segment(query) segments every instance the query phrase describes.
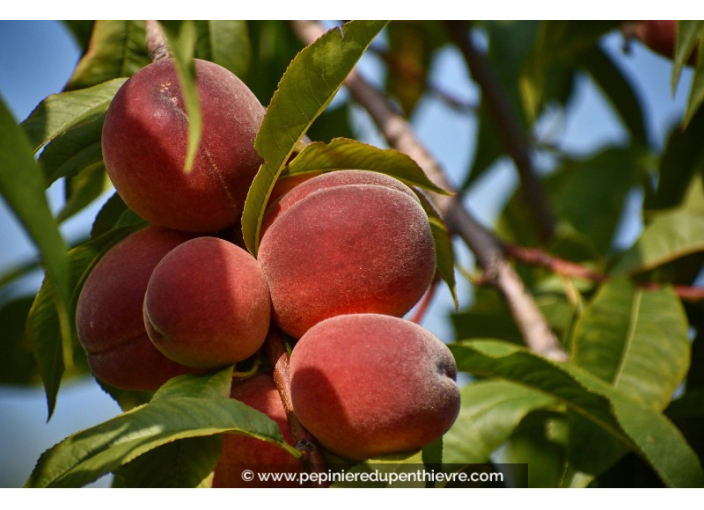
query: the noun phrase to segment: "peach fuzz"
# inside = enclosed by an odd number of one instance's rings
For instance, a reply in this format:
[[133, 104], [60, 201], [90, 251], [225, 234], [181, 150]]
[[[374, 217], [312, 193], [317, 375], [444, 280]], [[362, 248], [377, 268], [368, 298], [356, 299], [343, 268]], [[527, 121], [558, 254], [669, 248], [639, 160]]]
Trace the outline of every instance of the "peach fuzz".
[[203, 60], [195, 61], [202, 122], [202, 135], [192, 171], [185, 174], [184, 169], [188, 140], [188, 120], [179, 81], [172, 60], [164, 59], [148, 65], [130, 78], [117, 92], [107, 112], [102, 135], [102, 152], [107, 171], [116, 189], [127, 205], [143, 218], [155, 224], [181, 230], [197, 232], [214, 232], [237, 222], [241, 216], [247, 192], [261, 162], [254, 148], [254, 141], [265, 111], [251, 90], [232, 73], [219, 65]]
[[335, 317], [324, 321], [311, 328], [294, 347], [290, 362], [292, 399], [294, 412], [303, 425], [329, 450], [343, 457], [359, 460], [418, 449], [440, 437], [449, 429], [458, 415], [460, 402], [459, 390], [455, 382], [456, 364], [448, 348], [442, 342], [420, 326], [399, 318], [375, 314], [354, 314]]
[[247, 252], [232, 243], [213, 237], [200, 237], [184, 243], [169, 253], [156, 267], [149, 281], [144, 301], [144, 322], [152, 342], [165, 356], [185, 365], [201, 368], [216, 368], [242, 361], [255, 353], [263, 343], [269, 328], [271, 303], [266, 281], [257, 261]]
[[166, 254], [181, 243], [191, 239], [194, 235], [154, 226], [150, 226], [127, 237], [110, 249], [94, 267], [86, 280], [77, 303], [76, 326], [79, 340], [87, 353], [89, 365], [96, 377], [107, 384], [127, 390], [155, 390], [172, 377], [196, 371], [172, 361], [161, 354], [150, 342], [142, 318], [142, 306], [148, 282], [153, 270]]
[[[402, 316], [420, 299], [434, 276], [436, 263], [434, 243], [427, 216], [415, 196], [386, 186], [367, 184], [346, 184], [312, 191], [280, 212], [262, 236], [258, 257], [271, 291], [274, 321], [287, 333], [298, 338], [317, 322], [336, 315], [368, 312]], [[298, 193], [299, 188], [315, 185], [316, 178], [306, 182], [283, 197], [281, 203]]]

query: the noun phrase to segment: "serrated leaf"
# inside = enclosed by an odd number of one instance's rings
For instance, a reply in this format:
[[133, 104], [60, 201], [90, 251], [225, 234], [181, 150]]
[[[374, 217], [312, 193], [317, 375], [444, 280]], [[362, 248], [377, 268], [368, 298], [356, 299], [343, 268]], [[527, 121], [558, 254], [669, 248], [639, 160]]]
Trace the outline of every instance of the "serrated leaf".
[[405, 154], [391, 149], [382, 149], [350, 139], [336, 138], [328, 144], [323, 142], [314, 142], [307, 145], [293, 160], [287, 167], [286, 175], [354, 169], [376, 171], [394, 177], [410, 186], [415, 186], [446, 195], [451, 194], [431, 182], [422, 169], [414, 160]]
[[[73, 434], [43, 454], [26, 484], [29, 487], [65, 487], [85, 485], [150, 451], [158, 447], [176, 440], [193, 437], [210, 436], [226, 432], [237, 433], [267, 441], [280, 446], [295, 456], [299, 455], [282, 437], [277, 424], [265, 415], [233, 399], [218, 395], [231, 384], [231, 367], [214, 375], [199, 377], [183, 376], [172, 379], [168, 384], [170, 389], [149, 403], [89, 429]], [[179, 392], [181, 382], [185, 385], [184, 390]]]
[[94, 239], [107, 232], [114, 227], [121, 215], [128, 209], [122, 198], [115, 192], [105, 203], [95, 217], [91, 230], [91, 239]]
[[193, 60], [196, 41], [196, 29], [193, 21], [187, 20], [180, 22], [161, 22], [168, 39], [170, 56], [173, 60], [181, 87], [188, 120], [188, 145], [184, 167], [186, 173], [191, 172], [202, 134], [202, 119], [197, 85], [195, 64]]
[[617, 276], [641, 273], [692, 253], [704, 251], [704, 215], [699, 213], [685, 210], [674, 210], [657, 216], [643, 231], [640, 237], [632, 247], [626, 251], [621, 259], [611, 270], [612, 275]]
[[39, 157], [39, 162], [44, 172], [47, 187], [60, 178], [78, 175], [83, 170], [98, 167], [104, 167], [102, 156], [101, 139], [104, 115], [99, 115], [95, 121], [74, 128], [59, 136], [46, 146]]
[[496, 377], [508, 380], [542, 392], [556, 399], [573, 411], [583, 416], [644, 458], [656, 471], [667, 485], [679, 487], [704, 487], [704, 475], [700, 461], [677, 428], [663, 415], [632, 400], [603, 381], [580, 368], [569, 364], [558, 364], [535, 355], [523, 348], [503, 342], [487, 340], [476, 340], [449, 345], [457, 361], [458, 369], [483, 377]]
[[203, 20], [194, 22], [197, 34], [195, 52], [197, 58], [213, 62], [224, 67], [242, 79], [249, 70], [251, 58], [251, 46], [246, 22], [239, 20]]
[[222, 441], [219, 435], [188, 438], [163, 445], [140, 456], [116, 470], [112, 487], [127, 488], [193, 488], [201, 486], [214, 470], [220, 456], [222, 448]]
[[[73, 346], [76, 342], [75, 333], [71, 325], [67, 335], [61, 335], [59, 313], [54, 303], [55, 295], [55, 288], [51, 280], [45, 278], [27, 317], [27, 336], [33, 350], [45, 388], [49, 419], [52, 415], [56, 404], [56, 399], [66, 363], [73, 364]], [[75, 316], [75, 309], [82, 286], [91, 268], [108, 249], [137, 228], [126, 227], [120, 230], [112, 231], [105, 235], [70, 250], [68, 254], [69, 267], [67, 274], [69, 287], [73, 290], [67, 306], [67, 314], [71, 317]]]
[[518, 425], [528, 414], [537, 409], [547, 408], [555, 405], [557, 400], [539, 391], [508, 381], [488, 380], [471, 383], [461, 389], [461, 407], [459, 415], [452, 427], [444, 436], [445, 453], [444, 461], [448, 463], [484, 463], [489, 461], [491, 454], [511, 436]]
[[[382, 458], [370, 459], [354, 466], [345, 472], [357, 474], [357, 478], [335, 482], [331, 487], [343, 488], [425, 488], [425, 481], [416, 479], [404, 480], [399, 479], [408, 473], [416, 473], [423, 465], [423, 457], [422, 450], [408, 454], [402, 454], [386, 456]], [[372, 475], [365, 479], [363, 474]]]
[[116, 92], [127, 79], [119, 78], [86, 89], [50, 95], [38, 105], [22, 124], [25, 131], [35, 152], [55, 138], [71, 129], [93, 120], [105, 113]]
[[348, 74], [374, 38], [387, 22], [369, 21], [354, 21], [346, 24], [340, 29], [333, 29], [298, 54], [281, 79], [279, 86], [270, 103], [255, 142], [255, 147], [265, 162], [260, 168], [249, 190], [245, 204], [242, 222], [244, 241], [249, 251], [256, 255], [258, 248], [261, 223], [268, 199], [278, 177], [297, 144], [312, 123], [328, 105]]
[[145, 41], [145, 31], [144, 22], [139, 20], [97, 20], [94, 24], [90, 39], [88, 50], [78, 63], [66, 86], [66, 90], [75, 90], [93, 86], [115, 78], [128, 77], [150, 63]]
[[575, 327], [572, 343], [572, 362], [606, 381], [622, 392], [645, 406], [661, 411], [669, 404], [675, 391], [685, 376], [689, 365], [690, 349], [688, 334], [688, 323], [680, 301], [672, 289], [666, 288], [656, 291], [646, 291], [636, 288], [631, 282], [624, 280], [615, 280], [604, 285], [584, 311]]
[[593, 48], [580, 54], [578, 58], [578, 63], [585, 68], [597, 85], [602, 91], [614, 110], [630, 133], [632, 141], [636, 144], [647, 145], [646, 122], [642, 105], [636, 91], [630, 81], [621, 71], [608, 54], [598, 46], [594, 46]]

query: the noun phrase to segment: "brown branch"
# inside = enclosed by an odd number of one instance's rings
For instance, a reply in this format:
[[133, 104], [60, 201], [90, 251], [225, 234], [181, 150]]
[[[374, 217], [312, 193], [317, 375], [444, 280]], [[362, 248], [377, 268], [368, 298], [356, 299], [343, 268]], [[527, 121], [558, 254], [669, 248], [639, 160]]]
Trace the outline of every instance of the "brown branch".
[[168, 46], [165, 35], [161, 26], [157, 20], [145, 20], [146, 43], [149, 56], [152, 62], [155, 62], [164, 58], [169, 58]]
[[482, 92], [482, 97], [502, 139], [506, 151], [513, 160], [520, 178], [522, 195], [534, 217], [540, 238], [545, 242], [551, 240], [556, 227], [556, 218], [549, 201], [547, 194], [533, 165], [531, 155], [531, 148], [526, 135], [514, 113], [509, 96], [484, 55], [476, 49], [469, 34], [467, 24], [461, 21], [446, 21], [451, 36], [464, 57], [473, 79], [479, 86]]
[[[539, 249], [507, 244], [504, 248], [506, 252], [511, 258], [527, 264], [540, 266], [566, 277], [584, 279], [600, 283], [604, 283], [612, 280], [610, 276], [593, 271], [577, 263], [567, 261], [551, 255]], [[672, 285], [674, 292], [682, 299], [688, 301], [695, 301], [704, 300], [704, 288], [681, 285]], [[659, 290], [667, 284], [654, 282], [635, 282], [636, 286], [645, 290]]]
[[424, 294], [424, 295], [413, 316], [410, 320], [416, 324], [420, 324], [422, 321], [434, 298], [437, 287], [440, 282], [440, 279], [437, 274]]
[[[502, 294], [521, 333], [527, 346], [534, 352], [556, 360], [565, 360], [567, 356], [528, 292], [506, 258], [498, 240], [482, 226], [463, 205], [458, 195], [451, 196], [429, 193], [431, 198], [442, 215], [451, 231], [462, 238], [474, 253], [487, 278]], [[453, 190], [438, 162], [431, 156], [412, 131], [407, 121], [392, 108], [387, 97], [369, 84], [353, 70], [345, 81], [345, 85], [354, 99], [365, 108], [390, 145], [414, 159], [434, 183], [448, 190]], [[316, 21], [294, 21], [293, 26], [294, 30], [305, 44], [310, 44], [326, 32]]]
[[[283, 404], [289, 424], [296, 449], [302, 452], [302, 459], [309, 472], [321, 474], [325, 471], [325, 466], [320, 449], [315, 439], [303, 426], [297, 418], [293, 410], [290, 389], [290, 377], [289, 356], [282, 337], [276, 326], [272, 325], [262, 350], [273, 369], [273, 378]], [[320, 481], [318, 476], [318, 487], [326, 487], [329, 483]]]

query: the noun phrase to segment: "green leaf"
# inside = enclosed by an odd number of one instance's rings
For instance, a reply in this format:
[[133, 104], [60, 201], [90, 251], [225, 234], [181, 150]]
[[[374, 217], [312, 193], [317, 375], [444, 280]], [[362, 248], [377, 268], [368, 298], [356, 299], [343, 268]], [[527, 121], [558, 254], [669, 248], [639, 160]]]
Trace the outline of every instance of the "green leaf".
[[[568, 433], [564, 417], [541, 413], [535, 413], [527, 418], [496, 454], [495, 461], [504, 464], [528, 464], [526, 486], [532, 488], [552, 488], [565, 486], [568, 475], [566, 463], [566, 451], [563, 443]], [[519, 483], [511, 486], [522, 487]]]
[[704, 32], [704, 21], [700, 20], [682, 20], [677, 22], [676, 42], [671, 79], [671, 87], [674, 96], [682, 70], [688, 62], [692, 53], [698, 45], [699, 40]]
[[453, 298], [456, 311], [459, 307], [456, 291], [456, 283], [454, 271], [454, 256], [452, 239], [448, 229], [444, 221], [438, 212], [427, 198], [421, 193], [416, 192], [419, 198], [422, 206], [428, 216], [435, 247], [437, 270], [442, 278], [447, 284]]
[[193, 21], [188, 20], [181, 22], [161, 22], [168, 39], [170, 54], [174, 62], [180, 83], [187, 115], [189, 128], [188, 147], [183, 170], [188, 173], [192, 170], [202, 133], [202, 120], [196, 78], [195, 64], [193, 59], [195, 50], [196, 38], [196, 29]]
[[646, 198], [644, 207], [648, 209], [663, 209], [677, 206], [682, 202], [685, 196], [694, 176], [704, 167], [704, 148], [701, 143], [701, 134], [704, 129], [704, 110], [697, 113], [691, 120], [688, 126], [684, 129], [679, 125], [674, 126], [668, 137], [664, 150], [659, 160], [658, 169], [657, 188], [653, 195]]
[[373, 39], [387, 23], [376, 21], [353, 21], [344, 25], [342, 29], [333, 29], [298, 54], [281, 79], [279, 87], [271, 101], [255, 142], [255, 148], [265, 161], [254, 180], [247, 195], [242, 222], [244, 241], [250, 252], [257, 255], [261, 223], [268, 199], [278, 177], [297, 144], [312, 123], [328, 105], [344, 80]]
[[100, 115], [96, 120], [84, 125], [74, 128], [59, 136], [46, 146], [39, 157], [39, 162], [43, 169], [47, 187], [60, 178], [65, 177], [73, 177], [85, 169], [92, 169], [97, 167], [104, 168], [101, 144], [101, 138], [104, 115]]
[[100, 115], [105, 113], [114, 95], [126, 79], [119, 78], [86, 89], [50, 95], [38, 105], [22, 124], [25, 131], [35, 152], [52, 140], [73, 128], [94, 120]]
[[647, 145], [646, 121], [644, 117], [644, 110], [637, 92], [630, 81], [622, 72], [609, 55], [597, 45], [593, 48], [580, 54], [577, 61], [589, 74], [602, 91], [614, 110], [619, 116], [624, 125], [628, 130], [634, 144]]
[[83, 52], [87, 51], [93, 27], [95, 22], [92, 20], [63, 20], [63, 22], [68, 28]]
[[0, 309], [0, 323], [2, 327], [2, 335], [0, 335], [0, 350], [3, 354], [0, 358], [0, 384], [25, 385], [40, 383], [40, 379], [35, 360], [25, 336], [25, 322], [33, 300], [32, 296], [13, 300], [3, 305]]
[[93, 223], [91, 230], [91, 239], [94, 239], [107, 232], [115, 226], [120, 217], [128, 208], [120, 196], [115, 192], [106, 202], [97, 214]]
[[[49, 419], [52, 415], [56, 404], [56, 398], [65, 368], [71, 368], [73, 361], [73, 347], [76, 343], [75, 334], [71, 325], [68, 335], [61, 336], [60, 329], [60, 316], [54, 303], [55, 295], [55, 287], [51, 280], [45, 278], [27, 317], [27, 337], [32, 347], [46, 391]], [[67, 315], [74, 318], [77, 301], [84, 282], [93, 266], [106, 251], [124, 237], [137, 229], [131, 226], [109, 233], [85, 244], [76, 247], [69, 251], [68, 256], [69, 268], [67, 272], [68, 284], [73, 291], [67, 306]]]
[[195, 22], [196, 34], [196, 41], [195, 54], [197, 58], [210, 61], [222, 66], [241, 78], [245, 77], [250, 67], [251, 57], [251, 46], [246, 22], [239, 20], [203, 20]]
[[81, 211], [99, 197], [107, 188], [110, 184], [104, 169], [102, 163], [94, 167], [85, 169], [82, 173], [71, 178], [66, 178], [65, 185], [66, 197], [66, 201], [64, 205], [57, 215], [57, 221], [62, 222]]
[[83, 56], [77, 65], [65, 88], [67, 90], [75, 90], [94, 86], [115, 78], [129, 77], [150, 63], [145, 41], [145, 31], [144, 22], [139, 20], [97, 20], [94, 24], [87, 52]]
[[674, 210], [657, 216], [653, 222], [646, 226], [640, 237], [633, 246], [624, 253], [622, 259], [611, 269], [611, 274], [615, 276], [634, 274], [644, 272], [690, 254], [704, 250], [704, 217], [701, 213], [684, 210]]
[[432, 183], [418, 164], [411, 158], [405, 154], [391, 149], [382, 149], [353, 140], [341, 138], [336, 138], [328, 144], [321, 142], [314, 142], [307, 145], [293, 160], [288, 166], [285, 174], [289, 175], [354, 169], [376, 171], [394, 177], [410, 186], [415, 186], [446, 195], [452, 194]]
[[195, 488], [203, 485], [206, 480], [211, 484], [213, 480], [208, 480], [212, 473], [221, 454], [222, 444], [220, 435], [188, 438], [165, 444], [138, 457], [127, 464], [117, 469], [114, 475], [113, 487], [126, 488]]
[[230, 384], [232, 371], [230, 367], [213, 375], [200, 377], [184, 376], [174, 378], [167, 384], [168, 388], [158, 392], [150, 403], [130, 411], [89, 429], [73, 434], [43, 454], [27, 482], [27, 487], [61, 487], [82, 486], [124, 465], [155, 448], [180, 439], [212, 435], [230, 432], [257, 438], [280, 446], [295, 456], [301, 455], [284, 441], [276, 424], [265, 415], [235, 400], [221, 395]]
[[567, 364], [558, 364], [540, 357], [520, 347], [502, 342], [487, 340], [476, 340], [450, 345], [459, 369], [481, 377], [496, 377], [508, 380], [542, 392], [556, 399], [573, 411], [589, 420], [645, 459], [656, 471], [667, 485], [678, 487], [704, 487], [704, 474], [699, 459], [686, 442], [679, 430], [663, 415], [628, 398], [622, 393], [579, 367]]
[[666, 288], [656, 291], [646, 291], [636, 288], [630, 281], [616, 280], [604, 285], [584, 311], [575, 328], [572, 343], [572, 362], [609, 383], [633, 400], [653, 409], [662, 410], [668, 405], [687, 372], [690, 356], [687, 319], [680, 301], [672, 289]]
[[[421, 450], [410, 454], [391, 455], [380, 458], [370, 459], [352, 467], [345, 473], [359, 473], [357, 480], [347, 480], [335, 482], [332, 486], [338, 488], [424, 488], [426, 484], [423, 480], [411, 479], [393, 481], [394, 475], [402, 476], [409, 473], [416, 473], [423, 464], [423, 454]], [[359, 475], [364, 474], [372, 474], [378, 472], [376, 481], [373, 476], [366, 480]]]
[[461, 390], [461, 408], [458, 418], [444, 437], [445, 448], [444, 459], [445, 463], [485, 463], [489, 461], [491, 454], [507, 441], [521, 421], [534, 410], [552, 407], [557, 403], [556, 399], [542, 392], [509, 381], [495, 380], [472, 382]]

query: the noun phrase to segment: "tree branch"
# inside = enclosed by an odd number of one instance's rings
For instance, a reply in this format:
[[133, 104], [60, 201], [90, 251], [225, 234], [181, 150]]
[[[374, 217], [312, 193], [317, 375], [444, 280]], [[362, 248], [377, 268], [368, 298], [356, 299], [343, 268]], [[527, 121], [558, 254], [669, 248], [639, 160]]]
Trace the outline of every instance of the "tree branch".
[[155, 62], [161, 59], [169, 57], [168, 45], [163, 30], [158, 21], [154, 20], [145, 20], [146, 43], [149, 56], [152, 62]]
[[[315, 439], [303, 426], [294, 414], [290, 390], [290, 375], [289, 358], [282, 336], [276, 327], [272, 324], [263, 348], [264, 354], [273, 369], [273, 378], [283, 404], [296, 448], [303, 453], [302, 459], [309, 472], [322, 473], [326, 470], [320, 449]], [[321, 482], [319, 477], [318, 487], [327, 487], [327, 482]]]
[[556, 225], [555, 215], [543, 186], [532, 163], [531, 150], [527, 137], [514, 113], [509, 96], [484, 55], [476, 49], [469, 34], [467, 25], [461, 21], [446, 21], [451, 36], [464, 57], [473, 79], [479, 86], [482, 92], [482, 97], [502, 139], [506, 151], [514, 162], [520, 177], [522, 195], [534, 217], [540, 238], [545, 242], [552, 238]]
[[[600, 283], [604, 283], [611, 280], [610, 276], [593, 271], [579, 264], [558, 258], [538, 249], [507, 244], [504, 247], [507, 254], [512, 258], [527, 264], [541, 266], [565, 277], [580, 278]], [[704, 288], [681, 285], [672, 285], [673, 290], [682, 300], [691, 301], [697, 301], [704, 300]], [[657, 290], [666, 285], [654, 282], [634, 282], [637, 286], [645, 290]]]
[[[527, 345], [534, 352], [556, 360], [566, 360], [567, 356], [520, 279], [508, 262], [497, 239], [482, 226], [463, 205], [458, 195], [450, 196], [431, 193], [431, 198], [444, 218], [450, 230], [462, 238], [474, 253], [487, 278], [502, 294]], [[414, 159], [434, 183], [448, 190], [453, 190], [439, 164], [415, 136], [406, 120], [393, 109], [385, 95], [368, 84], [354, 69], [345, 81], [345, 85], [354, 99], [366, 109], [390, 145]], [[293, 21], [294, 30], [305, 44], [310, 44], [326, 32], [316, 21]]]

